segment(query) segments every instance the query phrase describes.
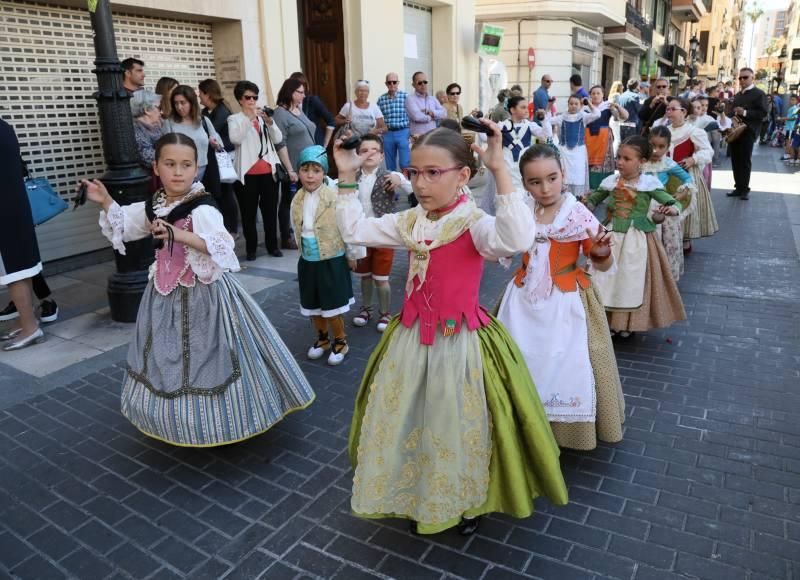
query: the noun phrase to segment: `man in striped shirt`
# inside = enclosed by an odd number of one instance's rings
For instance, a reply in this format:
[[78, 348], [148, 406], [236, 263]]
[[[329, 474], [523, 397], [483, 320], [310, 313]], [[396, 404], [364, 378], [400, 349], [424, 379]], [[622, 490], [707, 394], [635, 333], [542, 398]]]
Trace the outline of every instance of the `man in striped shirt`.
[[[377, 104], [383, 114], [387, 129], [383, 137], [383, 144], [386, 166], [389, 171], [396, 171], [404, 169], [410, 164], [409, 131], [409, 120], [406, 110], [407, 93], [399, 90], [399, 76], [393, 72], [386, 75], [385, 82], [388, 92], [379, 97]], [[398, 155], [399, 157], [399, 169], [398, 166]]]

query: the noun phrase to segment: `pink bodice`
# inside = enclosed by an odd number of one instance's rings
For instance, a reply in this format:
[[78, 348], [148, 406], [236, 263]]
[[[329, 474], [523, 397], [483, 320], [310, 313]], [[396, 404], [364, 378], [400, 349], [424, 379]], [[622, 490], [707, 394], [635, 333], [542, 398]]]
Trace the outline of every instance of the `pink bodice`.
[[[490, 324], [490, 318], [479, 303], [479, 292], [484, 260], [475, 247], [471, 234], [467, 231], [454, 241], [431, 251], [425, 282], [417, 290], [418, 280], [414, 280], [415, 288], [410, 296], [405, 296], [400, 322], [410, 329], [416, 320], [420, 320], [420, 343], [426, 345], [433, 345], [437, 326], [441, 326], [443, 335], [448, 336], [460, 331], [464, 320], [471, 331]], [[415, 259], [415, 253], [409, 252], [409, 260]]]
[[[163, 247], [156, 251], [156, 265], [154, 277], [154, 283], [158, 292], [163, 295], [168, 295], [180, 285], [186, 287], [193, 287], [195, 283], [195, 274], [188, 261], [188, 252], [185, 244], [174, 242], [171, 253], [166, 240]], [[174, 228], [192, 232], [191, 216], [184, 219], [179, 220], [173, 224]]]

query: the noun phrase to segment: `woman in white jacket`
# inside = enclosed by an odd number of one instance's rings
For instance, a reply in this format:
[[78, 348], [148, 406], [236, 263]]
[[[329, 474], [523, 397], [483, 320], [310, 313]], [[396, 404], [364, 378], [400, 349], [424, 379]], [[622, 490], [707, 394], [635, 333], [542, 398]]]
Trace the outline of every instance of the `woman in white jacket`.
[[228, 117], [229, 139], [235, 146], [234, 165], [239, 179], [234, 186], [241, 214], [246, 250], [246, 258], [249, 262], [255, 259], [258, 242], [256, 215], [260, 207], [265, 233], [265, 244], [268, 254], [275, 257], [283, 256], [278, 244], [278, 209], [280, 194], [276, 165], [280, 162], [290, 175], [294, 173], [285, 146], [282, 133], [273, 119], [257, 106], [259, 91], [257, 85], [248, 81], [239, 81], [234, 88], [234, 95], [241, 107], [241, 112]]

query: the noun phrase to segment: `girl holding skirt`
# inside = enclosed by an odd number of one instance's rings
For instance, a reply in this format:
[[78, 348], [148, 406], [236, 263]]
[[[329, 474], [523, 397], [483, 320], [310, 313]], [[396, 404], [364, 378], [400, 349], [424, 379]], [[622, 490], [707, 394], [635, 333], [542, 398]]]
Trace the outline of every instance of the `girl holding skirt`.
[[603, 181], [597, 191], [588, 196], [586, 202], [590, 210], [609, 197], [608, 207], [612, 225], [612, 251], [617, 267], [615, 272], [595, 272], [592, 283], [598, 288], [608, 313], [609, 327], [623, 337], [629, 336], [632, 332], [667, 326], [686, 317], [680, 294], [671, 273], [668, 260], [662, 245], [655, 234], [656, 226], [648, 216], [651, 200], [655, 199], [660, 205], [655, 212], [675, 216], [680, 214], [678, 202], [664, 190], [660, 180], [650, 175], [642, 174], [643, 164], [651, 157], [650, 145], [645, 137], [634, 136], [625, 140], [618, 150], [617, 159], [618, 174], [610, 176]]
[[624, 416], [624, 401], [614, 351], [602, 302], [587, 274], [577, 263], [581, 251], [590, 261], [590, 270], [606, 271], [614, 264], [608, 242], [611, 236], [600, 224], [593, 214], [570, 193], [562, 193], [563, 176], [556, 149], [545, 145], [536, 145], [526, 151], [519, 164], [525, 187], [531, 195], [528, 205], [536, 221], [536, 237], [532, 246], [523, 256], [522, 266], [508, 285], [500, 305], [498, 317], [518, 344], [533, 378], [559, 446], [583, 450], [595, 449], [597, 441], [616, 442], [621, 441]]
[[671, 142], [669, 156], [691, 175], [697, 190], [696, 211], [684, 220], [684, 253], [691, 253], [691, 240], [712, 235], [717, 232], [719, 228], [708, 186], [703, 176], [703, 167], [713, 161], [713, 150], [705, 130], [687, 121], [688, 113], [691, 109], [691, 103], [685, 99], [677, 98], [668, 102], [665, 115], [668, 120], [667, 125], [671, 132]]
[[[337, 215], [344, 240], [353, 244], [407, 249], [410, 260], [402, 312], [393, 319], [369, 360], [356, 401], [348, 448], [355, 471], [351, 506], [355, 514], [367, 518], [397, 517], [411, 520], [412, 531], [426, 535], [457, 526], [463, 535], [474, 533], [480, 515], [496, 511], [522, 518], [532, 514], [534, 498], [543, 494], [555, 505], [564, 505], [568, 498], [559, 463], [559, 451], [522, 354], [505, 328], [479, 305], [478, 297], [484, 259], [496, 260], [530, 248], [536, 228], [521, 191], [515, 191], [504, 163], [501, 132], [496, 124], [481, 120], [492, 129], [485, 152], [473, 146], [497, 181], [497, 218], [487, 215], [460, 191], [475, 172], [474, 156], [459, 134], [443, 128], [427, 133], [415, 144], [407, 172], [420, 205], [407, 211], [366, 219], [355, 195], [341, 188]], [[335, 154], [340, 186], [353, 181], [362, 160], [337, 144]]]
[[[681, 214], [677, 216], [667, 216], [655, 212], [651, 218], [655, 221], [664, 219], [656, 228], [668, 259], [673, 278], [677, 283], [684, 270], [683, 239], [683, 220], [694, 211], [697, 203], [696, 189], [692, 177], [680, 166], [665, 154], [670, 150], [671, 134], [668, 128], [664, 126], [652, 127], [649, 133], [649, 140], [652, 152], [649, 160], [643, 167], [643, 173], [657, 177], [665, 190], [681, 203]], [[656, 210], [659, 202], [651, 201], [651, 210]]]
[[138, 313], [134, 337], [129, 347], [127, 375], [122, 390], [122, 413], [145, 435], [179, 446], [210, 447], [242, 441], [266, 431], [287, 414], [310, 405], [315, 395], [298, 365], [257, 303], [249, 295], [230, 272], [240, 270], [232, 238], [225, 228], [222, 215], [201, 183], [193, 183], [197, 172], [197, 150], [192, 138], [170, 132], [159, 139], [155, 146], [154, 171], [165, 185], [147, 201], [121, 206], [114, 202], [101, 182], [83, 180], [88, 198], [102, 206], [100, 222], [103, 233], [122, 256], [126, 253], [125, 243], [153, 236], [156, 240], [156, 255]]

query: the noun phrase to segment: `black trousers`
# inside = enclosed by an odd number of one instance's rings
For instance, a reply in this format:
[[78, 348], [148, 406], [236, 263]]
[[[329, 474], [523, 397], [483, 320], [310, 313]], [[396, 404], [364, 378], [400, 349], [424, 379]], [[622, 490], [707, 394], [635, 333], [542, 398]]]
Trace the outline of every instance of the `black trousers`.
[[234, 193], [234, 189], [233, 184], [227, 183], [221, 183], [220, 186], [219, 194], [213, 196], [222, 214], [226, 230], [233, 234], [238, 233], [239, 215], [239, 210]]
[[256, 223], [257, 213], [260, 208], [265, 234], [265, 245], [268, 252], [278, 249], [277, 223], [278, 219], [279, 187], [271, 173], [261, 175], [246, 175], [244, 184], [237, 181], [234, 185], [242, 220], [242, 228], [244, 235], [247, 254], [255, 254], [258, 244], [258, 235]]
[[743, 193], [750, 191], [750, 181], [752, 166], [752, 154], [756, 136], [752, 130], [748, 129], [736, 140], [728, 145], [734, 177], [736, 191]]
[[39, 300], [44, 300], [50, 297], [51, 291], [44, 277], [41, 272], [32, 277], [32, 285], [34, 293]]

